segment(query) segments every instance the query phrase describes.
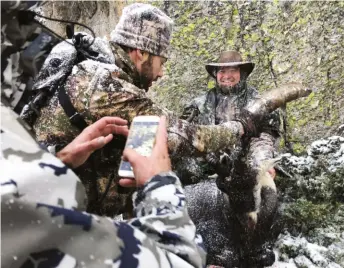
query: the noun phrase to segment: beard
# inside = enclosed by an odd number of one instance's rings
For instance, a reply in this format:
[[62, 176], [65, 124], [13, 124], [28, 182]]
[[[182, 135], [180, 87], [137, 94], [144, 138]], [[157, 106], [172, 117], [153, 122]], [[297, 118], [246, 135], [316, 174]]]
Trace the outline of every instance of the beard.
[[247, 74], [243, 72], [240, 73], [241, 78], [239, 82], [233, 86], [227, 86], [221, 85], [218, 83], [217, 82], [217, 86], [221, 92], [225, 95], [231, 94], [237, 94], [243, 90], [247, 89], [246, 88]]
[[139, 78], [140, 88], [144, 89], [147, 92], [152, 84], [153, 81], [157, 79], [154, 79], [152, 71], [152, 66], [153, 58], [150, 54], [149, 57], [146, 62], [145, 61], [142, 65], [141, 75], [140, 73]]
[[226, 86], [218, 84], [217, 85], [221, 92], [226, 95], [233, 93], [236, 93], [240, 91], [243, 87], [243, 84], [240, 80], [236, 85], [232, 86]]

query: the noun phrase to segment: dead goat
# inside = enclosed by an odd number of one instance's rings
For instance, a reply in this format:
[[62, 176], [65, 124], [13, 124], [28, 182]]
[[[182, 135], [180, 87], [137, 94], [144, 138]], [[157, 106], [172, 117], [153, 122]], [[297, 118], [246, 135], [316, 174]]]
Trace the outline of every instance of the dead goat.
[[273, 179], [267, 171], [275, 165], [280, 159], [265, 160], [256, 170], [249, 169], [247, 163], [241, 160], [231, 161], [228, 155], [223, 154], [217, 164], [217, 174], [216, 178], [200, 182], [194, 185], [185, 186], [189, 214], [196, 225], [198, 231], [203, 237], [208, 253], [207, 263], [227, 267], [262, 267], [272, 265], [275, 259], [272, 249], [273, 240], [279, 235], [272, 231], [272, 227], [277, 209], [277, 190]]

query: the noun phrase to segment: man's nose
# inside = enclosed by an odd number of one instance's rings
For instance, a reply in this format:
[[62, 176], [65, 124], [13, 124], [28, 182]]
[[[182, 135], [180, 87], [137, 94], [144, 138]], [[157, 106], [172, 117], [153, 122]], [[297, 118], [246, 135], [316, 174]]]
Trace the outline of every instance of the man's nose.
[[229, 79], [233, 77], [233, 75], [231, 73], [227, 72], [228, 73], [224, 73], [223, 78], [225, 79]]
[[231, 71], [227, 71], [229, 72], [226, 72], [226, 75], [229, 77], [234, 77], [235, 73]]

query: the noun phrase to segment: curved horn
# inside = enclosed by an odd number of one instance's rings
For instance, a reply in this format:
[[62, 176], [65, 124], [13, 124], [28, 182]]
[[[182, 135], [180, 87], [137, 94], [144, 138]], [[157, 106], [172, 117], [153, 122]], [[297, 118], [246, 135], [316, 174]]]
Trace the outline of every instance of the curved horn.
[[293, 83], [288, 83], [270, 91], [264, 92], [260, 98], [248, 106], [247, 110], [253, 114], [260, 114], [261, 116], [265, 116], [273, 111], [289, 102], [293, 101], [302, 97], [308, 96], [312, 91], [311, 89], [304, 87], [301, 83], [291, 82]]
[[[182, 147], [183, 149], [179, 150], [180, 154], [187, 154], [191, 150], [186, 150], [190, 145], [198, 151], [201, 152], [215, 152], [221, 149], [232, 149], [240, 140], [242, 135], [240, 132], [242, 128], [242, 123], [235, 121], [230, 121], [217, 126], [207, 125], [194, 125], [184, 120], [173, 120], [170, 122], [169, 135], [169, 145], [170, 149], [175, 150]], [[295, 100], [302, 97], [308, 96], [312, 91], [306, 88], [301, 83], [289, 83], [270, 91], [264, 93], [261, 98], [257, 99], [246, 108], [254, 118], [260, 119], [276, 109], [284, 105], [288, 102]]]

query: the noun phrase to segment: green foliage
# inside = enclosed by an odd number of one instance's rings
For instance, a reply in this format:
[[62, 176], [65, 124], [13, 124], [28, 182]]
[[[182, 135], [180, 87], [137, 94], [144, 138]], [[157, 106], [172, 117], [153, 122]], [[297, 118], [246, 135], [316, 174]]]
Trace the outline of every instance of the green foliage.
[[217, 59], [220, 51], [232, 49], [239, 50], [247, 59], [256, 62], [256, 67], [250, 78], [250, 83], [262, 92], [281, 84], [293, 81], [299, 81], [316, 91], [307, 98], [290, 103], [287, 107], [288, 128], [287, 129], [288, 137], [292, 142], [297, 153], [303, 152], [306, 145], [310, 142], [324, 135], [335, 134], [338, 125], [344, 122], [343, 114], [344, 100], [344, 59], [344, 29], [341, 12], [343, 5], [343, 1], [333, 1], [324, 3], [320, 1], [275, 1], [271, 2], [257, 1], [246, 2], [186, 1], [170, 1], [167, 6], [166, 2], [154, 3], [163, 8], [174, 20], [175, 24], [172, 42], [172, 52], [165, 78], [152, 89], [157, 102], [176, 112], [181, 112], [183, 106], [193, 98], [205, 92], [213, 83], [209, 78], [204, 67], [206, 63]]
[[298, 175], [294, 175], [290, 178], [278, 177], [276, 181], [277, 186], [281, 193], [287, 201], [283, 211], [283, 221], [287, 230], [292, 230], [296, 233], [311, 233], [313, 229], [335, 224], [336, 228], [340, 228], [344, 229], [343, 221], [344, 211], [344, 168], [338, 169], [334, 172], [330, 172], [326, 169], [329, 165], [326, 160], [320, 158], [316, 168], [314, 168], [310, 174], [306, 174], [302, 176]]
[[215, 82], [214, 80], [210, 80], [208, 83], [207, 88], [210, 89], [214, 88], [216, 83]]
[[328, 225], [332, 218], [331, 218], [336, 212], [339, 208], [339, 204], [323, 203], [317, 203], [313, 202], [303, 199], [298, 199], [297, 201], [287, 205], [283, 215], [285, 222], [287, 223], [288, 229], [294, 230], [294, 231], [307, 233], [316, 228], [326, 227]]
[[[305, 152], [306, 152], [306, 147], [300, 143], [299, 142], [295, 142], [294, 144], [293, 142], [293, 150], [296, 155], [300, 155]], [[300, 125], [300, 122], [299, 123]]]

